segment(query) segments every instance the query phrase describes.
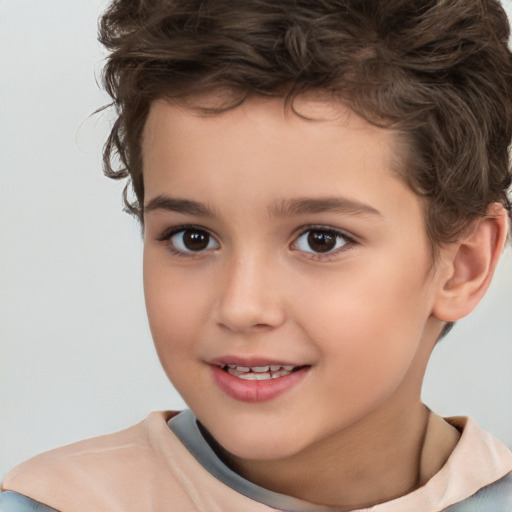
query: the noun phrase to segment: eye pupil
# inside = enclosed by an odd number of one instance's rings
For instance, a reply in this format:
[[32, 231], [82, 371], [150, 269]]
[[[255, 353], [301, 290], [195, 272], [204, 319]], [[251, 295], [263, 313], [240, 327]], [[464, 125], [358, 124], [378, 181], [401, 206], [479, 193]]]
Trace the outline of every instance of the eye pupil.
[[336, 245], [336, 236], [332, 233], [324, 231], [311, 231], [308, 236], [308, 244], [314, 251], [319, 252], [326, 252], [332, 250]]
[[185, 246], [188, 250], [195, 251], [199, 251], [207, 248], [209, 241], [209, 236], [206, 232], [188, 230], [183, 233], [183, 242]]

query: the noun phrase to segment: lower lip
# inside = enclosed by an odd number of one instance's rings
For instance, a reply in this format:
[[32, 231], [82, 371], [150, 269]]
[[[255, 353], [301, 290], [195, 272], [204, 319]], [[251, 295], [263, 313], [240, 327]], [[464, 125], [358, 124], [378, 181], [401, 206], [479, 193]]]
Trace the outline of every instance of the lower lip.
[[237, 400], [247, 402], [261, 402], [268, 401], [286, 392], [301, 382], [307, 374], [309, 367], [304, 367], [285, 376], [273, 379], [263, 380], [259, 381], [255, 380], [244, 380], [231, 375], [217, 366], [211, 366], [214, 380], [221, 390], [229, 396]]

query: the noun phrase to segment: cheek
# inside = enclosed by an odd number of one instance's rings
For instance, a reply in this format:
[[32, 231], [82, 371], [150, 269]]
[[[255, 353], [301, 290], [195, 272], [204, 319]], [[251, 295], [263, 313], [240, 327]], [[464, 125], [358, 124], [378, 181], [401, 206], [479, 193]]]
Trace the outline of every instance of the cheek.
[[407, 371], [418, 349], [428, 316], [428, 309], [423, 301], [417, 299], [425, 291], [416, 274], [407, 274], [400, 265], [389, 266], [377, 265], [373, 268], [369, 265], [361, 265], [360, 269], [355, 267], [346, 272], [334, 273], [324, 279], [317, 281], [310, 295], [313, 299], [303, 300], [297, 317], [302, 319], [301, 327], [315, 343], [322, 354], [321, 361], [334, 370], [329, 373], [331, 387], [339, 386], [346, 389], [355, 402], [360, 401], [363, 396], [370, 397], [370, 390], [379, 388], [384, 395], [396, 387]]
[[194, 350], [197, 334], [202, 325], [201, 319], [206, 317], [201, 302], [201, 293], [196, 284], [175, 269], [170, 269], [158, 257], [146, 252], [144, 256], [144, 289], [147, 313], [150, 327], [156, 349], [165, 370], [168, 374], [174, 361], [181, 360]]
[[358, 340], [370, 340], [385, 337], [401, 338], [415, 331], [419, 332], [423, 330], [423, 323], [428, 316], [428, 308], [427, 291], [417, 275], [403, 271], [400, 264], [393, 266], [358, 264], [342, 270], [304, 278], [298, 289], [309, 290], [307, 294], [294, 293], [294, 299], [300, 310], [296, 315], [297, 321], [309, 322], [305, 329], [326, 330], [325, 340], [338, 339], [336, 346]]

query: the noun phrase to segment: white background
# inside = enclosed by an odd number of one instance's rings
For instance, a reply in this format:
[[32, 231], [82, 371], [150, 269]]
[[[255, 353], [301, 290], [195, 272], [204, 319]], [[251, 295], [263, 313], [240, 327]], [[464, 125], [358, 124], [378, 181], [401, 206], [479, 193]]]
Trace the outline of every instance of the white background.
[[[141, 272], [141, 239], [136, 222], [122, 211], [121, 184], [103, 177], [101, 169], [101, 148], [109, 127], [109, 115], [89, 115], [108, 100], [94, 82], [101, 69], [103, 54], [96, 40], [96, 20], [106, 3], [95, 0], [0, 0], [0, 392], [0, 476], [24, 458], [59, 445], [126, 427], [144, 418], [150, 410], [183, 408], [184, 404], [167, 380], [154, 353], [143, 304]], [[468, 414], [512, 447], [512, 250], [507, 249], [490, 293], [472, 316], [459, 324], [451, 335], [436, 348], [426, 377], [424, 401], [442, 415]]]

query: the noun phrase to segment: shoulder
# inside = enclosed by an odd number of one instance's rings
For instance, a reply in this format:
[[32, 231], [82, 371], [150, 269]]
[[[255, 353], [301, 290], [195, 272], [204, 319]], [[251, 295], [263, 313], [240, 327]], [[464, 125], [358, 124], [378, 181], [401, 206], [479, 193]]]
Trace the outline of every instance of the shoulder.
[[[52, 506], [59, 510], [83, 510], [79, 502], [88, 503], [88, 510], [114, 510], [118, 508], [117, 502], [129, 500], [134, 488], [140, 489], [143, 475], [157, 475], [163, 463], [162, 458], [164, 453], [174, 453], [174, 447], [178, 442], [167, 426], [168, 419], [177, 413], [167, 412], [156, 412], [150, 414], [144, 421], [122, 431], [82, 441], [46, 452], [18, 465], [7, 474], [2, 484], [2, 491], [12, 491]], [[22, 499], [9, 494], [4, 502]]]
[[54, 509], [21, 494], [12, 491], [0, 492], [0, 512], [58, 512]]
[[[269, 509], [264, 505], [251, 499], [222, 483], [197, 460], [169, 427], [168, 421], [177, 412], [158, 412], [151, 414], [142, 422], [123, 431], [79, 442], [39, 455], [16, 467], [8, 473], [2, 485], [2, 491], [15, 491], [18, 496], [4, 492], [1, 512], [49, 512], [53, 509], [60, 512], [159, 512], [167, 510], [194, 512], [216, 510], [242, 510], [246, 512], [262, 512]], [[51, 509], [40, 508], [46, 505]]]
[[446, 509], [446, 512], [486, 512], [491, 511], [508, 512], [512, 512], [512, 471], [502, 478], [495, 482], [481, 489], [471, 497]]
[[121, 465], [134, 457], [139, 458], [151, 448], [151, 431], [157, 421], [166, 427], [166, 413], [153, 413], [142, 422], [121, 431], [84, 440], [40, 454], [18, 465], [7, 474], [2, 485], [2, 490], [9, 489], [12, 485], [21, 483], [28, 475], [32, 478], [37, 476], [46, 480], [49, 476], [62, 478], [64, 481], [68, 481], [79, 473], [80, 478], [84, 478], [90, 470], [103, 472]]

